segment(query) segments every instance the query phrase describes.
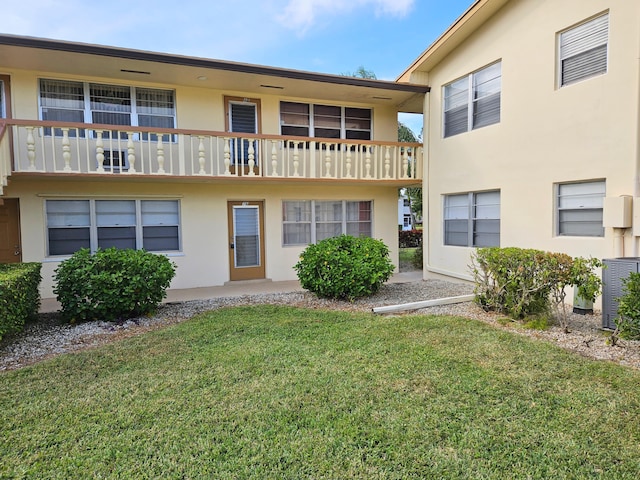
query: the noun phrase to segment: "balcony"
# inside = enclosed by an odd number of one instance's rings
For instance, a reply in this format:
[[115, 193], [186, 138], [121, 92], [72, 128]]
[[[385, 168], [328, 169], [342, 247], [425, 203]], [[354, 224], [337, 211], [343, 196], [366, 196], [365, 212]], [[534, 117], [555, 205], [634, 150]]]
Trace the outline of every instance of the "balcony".
[[189, 178], [204, 180], [303, 180], [352, 182], [357, 181], [384, 183], [401, 186], [420, 183], [422, 176], [422, 144], [281, 136], [177, 129], [163, 129], [112, 125], [82, 124], [6, 119], [0, 121], [0, 180], [4, 186], [8, 176], [16, 174], [25, 175], [131, 176], [159, 178], [164, 177]]

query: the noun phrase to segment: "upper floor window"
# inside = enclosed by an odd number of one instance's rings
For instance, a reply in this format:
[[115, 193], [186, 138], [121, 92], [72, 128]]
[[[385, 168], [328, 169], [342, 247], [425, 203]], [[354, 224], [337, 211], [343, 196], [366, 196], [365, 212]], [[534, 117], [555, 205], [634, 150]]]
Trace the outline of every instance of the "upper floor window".
[[[40, 112], [42, 120], [82, 123], [169, 128], [175, 128], [175, 104], [173, 91], [146, 88], [89, 83], [62, 80], [40, 79]], [[143, 134], [143, 139], [147, 140], [147, 135]]]
[[444, 86], [444, 137], [448, 137], [482, 127], [500, 122], [501, 98], [501, 62], [497, 62]]
[[500, 191], [489, 191], [485, 192], [472, 192], [460, 194], [448, 195], [444, 196], [444, 244], [456, 246], [491, 247], [500, 245]]
[[327, 238], [345, 234], [357, 237], [362, 236], [370, 237], [372, 233], [372, 201], [318, 201], [304, 200], [302, 201], [284, 201], [282, 205], [283, 211], [283, 245], [302, 245], [316, 242]]
[[560, 86], [564, 86], [595, 75], [607, 73], [608, 53], [609, 15], [607, 13], [563, 32], [559, 33], [559, 62]]
[[372, 115], [370, 109], [324, 105], [308, 104], [282, 101], [280, 105], [280, 112], [281, 134], [284, 135], [340, 139], [371, 140], [372, 122]]
[[605, 196], [605, 180], [598, 181], [557, 184], [557, 231], [560, 236], [593, 236], [600, 237], [604, 236], [603, 215], [603, 200]]

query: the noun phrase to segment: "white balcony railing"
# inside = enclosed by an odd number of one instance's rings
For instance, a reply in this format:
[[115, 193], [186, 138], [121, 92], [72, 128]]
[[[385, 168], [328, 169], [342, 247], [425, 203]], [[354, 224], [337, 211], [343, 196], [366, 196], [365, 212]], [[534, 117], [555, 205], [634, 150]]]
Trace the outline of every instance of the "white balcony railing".
[[[0, 121], [0, 174], [19, 172], [67, 174], [126, 175], [217, 177], [253, 177], [381, 181], [390, 180], [413, 182], [422, 179], [422, 144], [408, 143], [308, 138], [201, 131], [158, 129], [105, 125], [71, 124], [7, 119]], [[7, 160], [12, 152], [13, 161]]]

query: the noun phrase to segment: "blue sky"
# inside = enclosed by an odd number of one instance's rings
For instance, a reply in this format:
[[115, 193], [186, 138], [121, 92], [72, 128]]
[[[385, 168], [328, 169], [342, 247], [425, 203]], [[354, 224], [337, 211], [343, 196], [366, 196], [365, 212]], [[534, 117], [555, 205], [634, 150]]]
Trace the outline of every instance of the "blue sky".
[[[347, 74], [362, 66], [376, 74], [379, 79], [393, 80], [457, 18], [472, 4], [472, 0], [186, 0], [179, 1], [159, 0], [111, 0], [103, 3], [83, 0], [4, 0], [2, 8], [2, 33], [17, 34], [196, 56], [334, 74]], [[403, 118], [415, 131], [419, 123]]]

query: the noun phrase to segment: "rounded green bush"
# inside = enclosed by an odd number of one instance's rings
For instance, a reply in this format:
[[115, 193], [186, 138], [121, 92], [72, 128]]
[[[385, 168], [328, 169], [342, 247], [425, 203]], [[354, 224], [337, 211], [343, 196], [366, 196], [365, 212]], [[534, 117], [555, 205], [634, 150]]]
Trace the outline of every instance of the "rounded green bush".
[[366, 237], [356, 237], [345, 235], [329, 238], [308, 246], [301, 255], [300, 260], [294, 267], [296, 271], [302, 287], [324, 298], [345, 299], [351, 301], [359, 297], [371, 295], [377, 292], [382, 284], [389, 279], [395, 269], [389, 257], [389, 249], [382, 241]]
[[68, 259], [63, 261], [55, 271], [56, 284], [54, 292], [62, 306], [61, 313], [66, 320], [73, 322], [89, 320], [113, 320], [131, 318], [152, 312], [166, 295], [166, 290], [175, 274], [175, 265], [165, 256], [138, 250], [109, 248], [97, 251], [93, 256], [88, 249], [81, 249]]

